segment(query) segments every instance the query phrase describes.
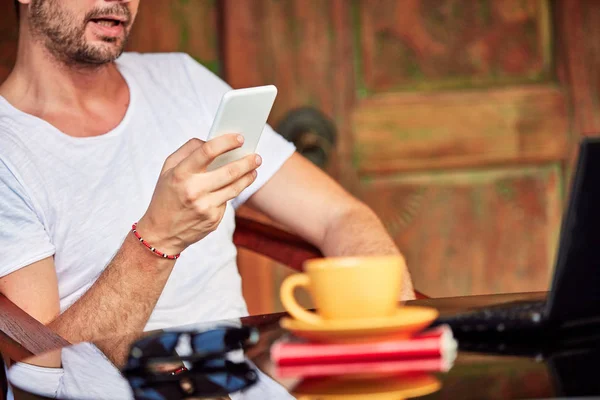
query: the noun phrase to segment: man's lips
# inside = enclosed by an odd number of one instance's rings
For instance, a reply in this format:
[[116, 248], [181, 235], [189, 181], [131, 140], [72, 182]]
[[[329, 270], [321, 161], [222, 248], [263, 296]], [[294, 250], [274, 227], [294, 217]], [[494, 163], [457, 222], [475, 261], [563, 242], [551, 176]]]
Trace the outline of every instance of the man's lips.
[[128, 18], [124, 16], [118, 15], [100, 15], [98, 16], [94, 16], [93, 18], [89, 18], [90, 21], [97, 21], [101, 20], [114, 22], [117, 23], [121, 23], [125, 25], [127, 21], [128, 23]]
[[99, 34], [103, 36], [110, 37], [117, 37], [123, 32], [124, 28], [128, 23], [127, 18], [121, 16], [107, 15], [106, 16], [102, 16], [91, 18], [90, 17], [89, 21], [95, 31]]

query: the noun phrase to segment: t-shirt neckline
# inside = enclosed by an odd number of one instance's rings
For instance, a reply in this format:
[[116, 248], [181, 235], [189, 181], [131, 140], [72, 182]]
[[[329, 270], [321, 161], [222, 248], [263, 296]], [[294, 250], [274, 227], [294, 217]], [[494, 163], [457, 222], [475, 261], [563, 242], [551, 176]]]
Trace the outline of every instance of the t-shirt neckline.
[[118, 136], [124, 131], [131, 117], [136, 99], [134, 80], [128, 74], [125, 67], [119, 63], [119, 60], [115, 60], [115, 64], [118, 70], [128, 87], [129, 95], [129, 102], [125, 114], [119, 123], [114, 128], [107, 132], [99, 135], [86, 137], [75, 137], [67, 134], [45, 120], [36, 116], [32, 115], [21, 110], [12, 105], [7, 99], [0, 95], [0, 102], [4, 103], [13, 112], [35, 120], [47, 126], [59, 139], [81, 144], [86, 143], [95, 142]]

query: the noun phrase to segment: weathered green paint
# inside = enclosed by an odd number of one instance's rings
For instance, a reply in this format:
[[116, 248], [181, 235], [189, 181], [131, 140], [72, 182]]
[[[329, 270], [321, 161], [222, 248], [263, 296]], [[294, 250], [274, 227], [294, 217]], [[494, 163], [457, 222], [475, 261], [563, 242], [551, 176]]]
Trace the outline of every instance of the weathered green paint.
[[221, 73], [220, 66], [220, 62], [217, 60], [203, 60], [196, 56], [192, 57], [198, 62], [203, 65], [207, 68], [212, 72], [218, 75]]
[[[352, 153], [352, 166], [356, 169], [358, 169], [362, 163], [362, 154], [359, 148], [354, 147]], [[361, 177], [361, 181], [365, 180], [370, 178], [366, 176], [362, 178]]]
[[495, 189], [498, 195], [505, 201], [512, 201], [515, 199], [515, 195], [514, 188], [510, 185], [510, 181], [506, 180], [501, 180], [495, 183]]
[[394, 138], [400, 140], [422, 140], [433, 139], [439, 136], [445, 134], [443, 130], [439, 130], [435, 131], [431, 129], [414, 129], [410, 130], [397, 125], [392, 123], [388, 123], [382, 122], [381, 128], [389, 131], [393, 133]]
[[189, 35], [190, 37], [189, 29], [188, 25], [186, 23], [182, 23], [180, 26], [180, 37], [179, 48], [183, 50], [187, 48], [189, 44]]
[[492, 11], [491, 7], [492, 7], [489, 0], [481, 0], [479, 1], [480, 7], [480, 14], [482, 22], [487, 26], [491, 25], [492, 19]]
[[474, 211], [475, 216], [479, 219], [483, 219], [485, 217], [486, 209], [485, 204], [485, 200], [483, 196], [483, 190], [479, 187], [475, 187], [471, 193], [471, 204]]
[[[447, 78], [442, 81], [435, 81], [424, 79], [421, 81], [414, 81], [398, 87], [393, 87], [388, 91], [417, 92], [432, 92], [444, 90], [463, 90], [480, 89], [484, 87], [490, 88], [514, 85], [543, 83], [548, 81], [549, 75], [541, 75], [534, 72], [526, 74], [521, 77], [508, 77], [498, 75], [497, 71], [493, 70], [490, 74], [494, 81], [490, 82], [490, 77], [477, 77], [473, 76], [465, 77], [455, 77]], [[356, 89], [360, 99], [375, 93], [366, 87]]]
[[451, 2], [451, 17], [457, 20], [462, 20], [463, 18], [463, 9], [459, 3], [455, 2]]
[[179, 37], [178, 50], [182, 51], [186, 50], [189, 44], [189, 32], [188, 21], [185, 12], [181, 9], [187, 4], [187, 0], [180, 0], [178, 1], [171, 2], [171, 14], [173, 19], [177, 21], [179, 28]]
[[509, 181], [516, 178], [529, 176], [536, 177], [543, 173], [551, 174], [555, 173], [555, 168], [560, 168], [558, 163], [537, 166], [528, 166], [517, 168], [505, 167], [489, 168], [473, 170], [464, 169], [456, 170], [435, 170], [426, 172], [410, 173], [400, 173], [388, 175], [383, 178], [365, 174], [361, 176], [361, 181], [368, 177], [382, 185], [387, 185], [408, 184], [417, 186], [422, 184], [435, 185], [445, 185], [451, 182], [454, 184], [464, 184], [469, 186], [476, 185], [484, 185], [493, 182]]
[[294, 15], [293, 3], [290, 1], [286, 1], [285, 6], [287, 15], [293, 16], [286, 21], [286, 24], [291, 33], [292, 43], [294, 51], [298, 53], [301, 51], [303, 40], [302, 26], [298, 23], [298, 19]]
[[[179, 40], [177, 44], [177, 51], [181, 51], [187, 53], [214, 73], [220, 76], [221, 70], [220, 60], [216, 57], [212, 60], [207, 60], [203, 59], [190, 48], [191, 44], [191, 24], [196, 23], [200, 24], [204, 23], [208, 23], [208, 17], [210, 10], [214, 10], [216, 4], [214, 0], [206, 0], [202, 7], [198, 7], [198, 5], [187, 0], [179, 0], [171, 2], [171, 16], [177, 23], [179, 30]], [[209, 41], [212, 48], [217, 50], [219, 38], [217, 32], [211, 32], [207, 29], [208, 35], [204, 39]], [[195, 6], [194, 10], [202, 10], [190, 16], [189, 7]], [[215, 51], [216, 56], [219, 53]]]
[[543, 47], [543, 56], [544, 70], [549, 71], [549, 75], [553, 69], [553, 38], [554, 34], [551, 21], [552, 21], [550, 6], [548, 1], [543, 1], [541, 5], [539, 21], [539, 34], [542, 39]]
[[368, 97], [369, 93], [366, 87], [363, 76], [362, 59], [361, 43], [360, 12], [360, 0], [352, 0], [351, 13], [352, 13], [353, 51], [354, 72], [355, 78], [355, 85], [358, 98]]

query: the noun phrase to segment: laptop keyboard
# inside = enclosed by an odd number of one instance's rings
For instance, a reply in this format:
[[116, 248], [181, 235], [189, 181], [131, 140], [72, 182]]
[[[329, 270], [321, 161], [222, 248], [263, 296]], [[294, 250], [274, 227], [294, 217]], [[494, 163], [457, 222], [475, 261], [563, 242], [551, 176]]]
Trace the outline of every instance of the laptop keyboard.
[[524, 301], [507, 303], [480, 308], [474, 310], [453, 315], [440, 317], [436, 322], [436, 325], [444, 324], [448, 324], [456, 334], [464, 333], [491, 332], [499, 333], [507, 331], [521, 331], [539, 328], [545, 322], [544, 315], [547, 302], [543, 301]]

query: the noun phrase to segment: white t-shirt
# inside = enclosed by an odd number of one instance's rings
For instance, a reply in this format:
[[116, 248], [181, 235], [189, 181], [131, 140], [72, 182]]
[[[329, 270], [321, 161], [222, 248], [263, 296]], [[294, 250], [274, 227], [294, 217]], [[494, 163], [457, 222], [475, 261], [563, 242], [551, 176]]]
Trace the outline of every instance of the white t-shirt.
[[[205, 140], [222, 95], [231, 88], [212, 73], [185, 54], [147, 54], [125, 53], [116, 62], [130, 89], [130, 103], [124, 119], [111, 132], [95, 137], [77, 138], [66, 135], [45, 121], [17, 110], [0, 96], [0, 277], [53, 254], [58, 280], [61, 313], [89, 289], [120, 247], [132, 224], [140, 218], [147, 209], [165, 158], [192, 137]], [[157, 329], [202, 321], [239, 317], [247, 314], [236, 263], [236, 249], [231, 239], [235, 228], [234, 210], [264, 184], [294, 152], [294, 146], [266, 126], [256, 151], [264, 158], [255, 183], [229, 204], [218, 229], [184, 251], [177, 262], [145, 329]]]

